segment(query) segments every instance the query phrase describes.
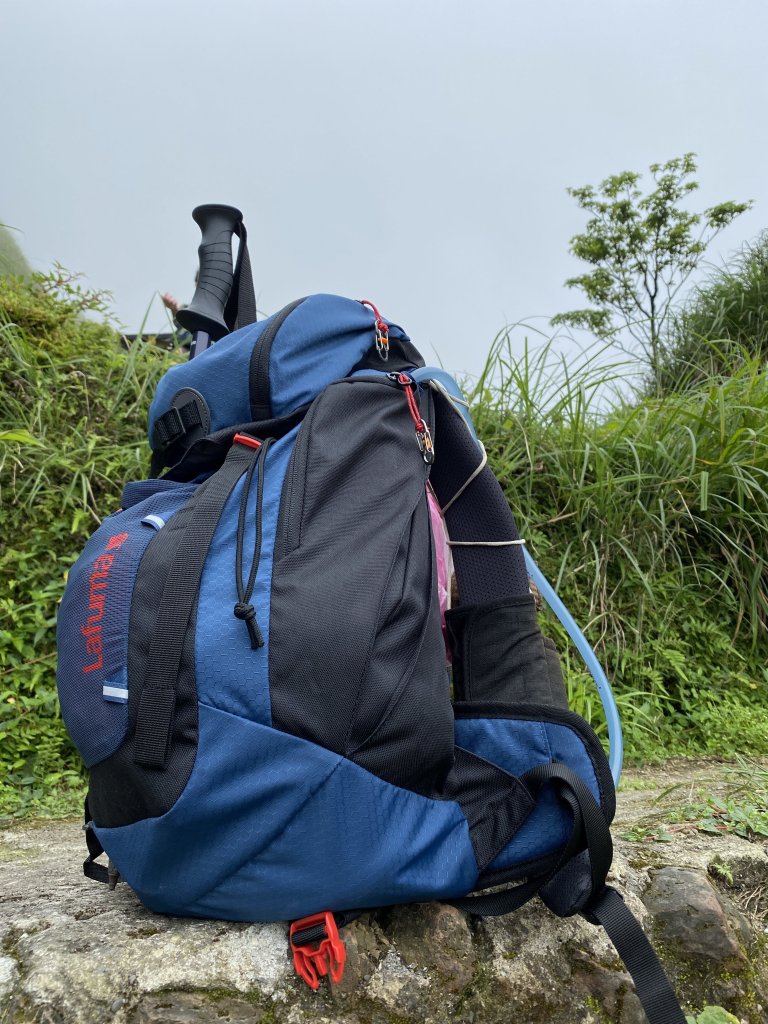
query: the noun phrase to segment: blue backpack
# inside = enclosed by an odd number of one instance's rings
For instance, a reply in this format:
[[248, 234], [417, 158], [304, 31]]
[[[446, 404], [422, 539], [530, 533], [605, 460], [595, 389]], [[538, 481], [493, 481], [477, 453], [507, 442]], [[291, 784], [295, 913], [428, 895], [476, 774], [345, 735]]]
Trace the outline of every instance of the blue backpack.
[[[641, 929], [616, 891], [604, 884], [612, 856], [609, 828], [615, 809], [614, 781], [603, 749], [588, 723], [569, 710], [555, 647], [540, 633], [521, 538], [456, 387], [443, 371], [428, 369], [405, 333], [366, 302], [315, 294], [258, 323], [248, 323], [164, 374], [149, 412], [153, 479], [126, 484], [120, 509], [102, 521], [70, 573], [58, 620], [58, 682], [63, 718], [91, 774], [86, 809], [87, 877], [113, 884], [122, 877], [149, 909], [160, 913], [242, 921], [292, 920], [290, 943], [297, 971], [313, 988], [326, 973], [339, 979], [346, 954], [337, 930], [369, 908], [439, 899], [481, 916], [508, 913], [538, 894], [557, 915], [579, 914], [605, 927], [631, 972], [651, 1024], [685, 1021], [669, 984]], [[452, 655], [452, 675], [447, 670], [427, 494], [430, 488], [443, 511], [454, 560], [457, 603], [444, 617]]]

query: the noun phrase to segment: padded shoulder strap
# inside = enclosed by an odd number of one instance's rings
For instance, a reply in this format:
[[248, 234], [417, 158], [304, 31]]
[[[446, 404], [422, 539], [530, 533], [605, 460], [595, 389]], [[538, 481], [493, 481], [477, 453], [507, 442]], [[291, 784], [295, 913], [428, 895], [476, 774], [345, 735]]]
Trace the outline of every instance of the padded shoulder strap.
[[479, 605], [510, 597], [521, 597], [531, 595], [521, 540], [514, 519], [499, 483], [489, 466], [485, 465], [485, 454], [470, 430], [463, 415], [441, 390], [435, 396], [435, 460], [429, 478], [445, 517], [451, 542], [460, 597], [462, 605]]

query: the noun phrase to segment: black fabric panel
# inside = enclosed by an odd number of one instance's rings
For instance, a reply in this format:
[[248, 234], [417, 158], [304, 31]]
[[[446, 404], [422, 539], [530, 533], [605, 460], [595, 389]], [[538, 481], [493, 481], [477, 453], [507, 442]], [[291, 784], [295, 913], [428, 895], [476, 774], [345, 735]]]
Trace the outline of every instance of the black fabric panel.
[[559, 655], [556, 645], [548, 636], [542, 638], [549, 673], [550, 695], [550, 704], [568, 709], [568, 700], [566, 687]]
[[[508, 597], [528, 595], [530, 591], [523, 553], [519, 546], [501, 547], [452, 547], [460, 601], [462, 605], [482, 604]], [[519, 539], [515, 521], [501, 488], [490, 467], [486, 466], [459, 498], [448, 509], [445, 517], [451, 541], [498, 541]], [[444, 398], [435, 401], [435, 459], [430, 479], [440, 505], [444, 506], [454, 497], [479, 464], [482, 454], [462, 418]]]
[[552, 669], [538, 624], [534, 598], [530, 594], [479, 605], [467, 606], [462, 604], [446, 613], [446, 624], [449, 632], [453, 654], [454, 698], [459, 701], [500, 701], [510, 703], [550, 704], [567, 708], [567, 699], [561, 676], [559, 686], [553, 686]]
[[507, 844], [534, 808], [534, 799], [520, 780], [470, 751], [456, 747], [454, 765], [441, 794], [442, 798], [458, 802], [469, 824], [470, 836], [480, 873]]
[[[385, 378], [375, 383], [359, 379], [335, 382], [316, 400], [299, 434], [282, 497], [272, 586], [270, 636], [270, 682], [273, 726], [347, 756], [389, 782], [431, 795], [440, 790], [453, 764], [453, 718], [439, 620], [433, 550], [425, 488], [429, 470], [419, 451], [404, 389]], [[422, 394], [422, 414], [430, 421], [430, 395]]]
[[394, 372], [411, 370], [415, 367], [425, 367], [425, 361], [417, 349], [407, 337], [397, 338], [390, 331], [389, 340], [389, 354], [386, 361], [382, 360], [374, 344], [357, 364], [350, 370], [350, 375], [358, 371], [367, 370]]

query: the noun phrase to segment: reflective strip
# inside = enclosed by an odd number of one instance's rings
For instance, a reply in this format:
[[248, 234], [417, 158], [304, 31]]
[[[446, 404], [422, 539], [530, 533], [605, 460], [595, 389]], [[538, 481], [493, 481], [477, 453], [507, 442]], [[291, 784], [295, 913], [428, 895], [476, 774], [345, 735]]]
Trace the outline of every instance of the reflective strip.
[[121, 687], [107, 685], [103, 685], [103, 696], [105, 700], [121, 703], [128, 703], [128, 689]]
[[157, 515], [148, 515], [141, 520], [142, 523], [150, 526], [157, 530], [159, 530], [163, 528], [165, 524], [165, 520], [161, 517]]

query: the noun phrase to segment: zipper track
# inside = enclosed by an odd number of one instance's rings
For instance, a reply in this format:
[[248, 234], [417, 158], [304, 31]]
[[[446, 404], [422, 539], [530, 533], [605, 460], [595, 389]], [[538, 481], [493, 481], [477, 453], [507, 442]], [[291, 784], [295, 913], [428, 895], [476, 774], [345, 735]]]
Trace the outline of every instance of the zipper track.
[[268, 420], [272, 418], [272, 410], [269, 371], [271, 348], [277, 334], [289, 315], [308, 298], [304, 297], [290, 303], [274, 315], [252, 352], [249, 369], [249, 392], [252, 421]]

